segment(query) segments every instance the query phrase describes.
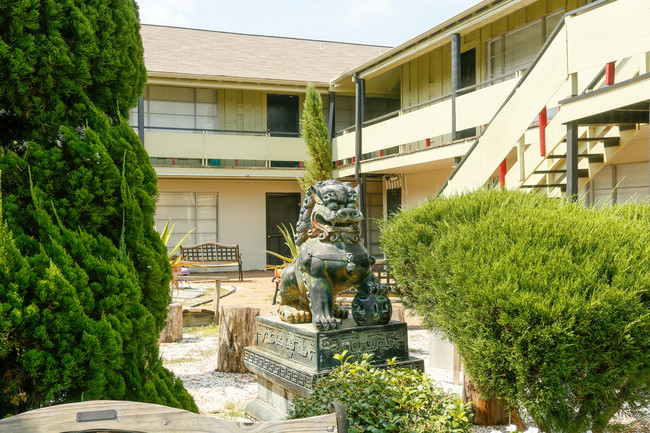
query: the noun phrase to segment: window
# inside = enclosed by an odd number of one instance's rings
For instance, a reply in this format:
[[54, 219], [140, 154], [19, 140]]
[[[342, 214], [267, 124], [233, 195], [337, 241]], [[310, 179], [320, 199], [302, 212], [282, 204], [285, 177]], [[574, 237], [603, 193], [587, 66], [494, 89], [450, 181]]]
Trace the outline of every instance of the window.
[[155, 218], [156, 229], [161, 233], [167, 221], [171, 221], [170, 226], [176, 224], [168, 245], [168, 250], [172, 249], [185, 235], [195, 227], [198, 228], [185, 240], [184, 245], [192, 245], [203, 242], [212, 241], [218, 241], [217, 220], [217, 211], [218, 197], [216, 193], [189, 193], [161, 193], [158, 201]]
[[[207, 89], [184, 87], [160, 86], [151, 85], [145, 87], [144, 98], [144, 128], [163, 129], [167, 128], [182, 131], [209, 130], [217, 130], [217, 91], [213, 89]], [[137, 127], [137, 106], [130, 111], [130, 126]]]
[[534, 60], [546, 40], [562, 17], [564, 10], [559, 10], [495, 38], [486, 43], [486, 62], [487, 80], [501, 75], [508, 75], [527, 68]]

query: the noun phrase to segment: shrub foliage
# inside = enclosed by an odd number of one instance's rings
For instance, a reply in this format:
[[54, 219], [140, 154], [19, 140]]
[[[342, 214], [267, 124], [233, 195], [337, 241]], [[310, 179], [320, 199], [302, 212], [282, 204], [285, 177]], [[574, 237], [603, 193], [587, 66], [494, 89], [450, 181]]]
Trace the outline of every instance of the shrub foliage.
[[345, 406], [350, 433], [433, 433], [437, 432], [464, 433], [471, 431], [467, 416], [469, 405], [465, 405], [458, 396], [447, 393], [420, 371], [390, 366], [387, 370], [375, 368], [369, 361], [370, 356], [366, 354], [361, 361], [350, 362], [345, 353], [336, 356], [342, 363], [331, 374], [317, 381], [311, 396], [294, 400], [290, 418], [301, 418], [327, 414], [330, 402], [339, 401]]
[[437, 199], [400, 213], [384, 225], [382, 245], [389, 259], [401, 293], [410, 305], [422, 315], [428, 327], [439, 329], [456, 344], [469, 374], [486, 393], [504, 398], [512, 406], [523, 405], [543, 431], [569, 432], [590, 430], [600, 433], [611, 418], [625, 403], [632, 409], [648, 404], [650, 379], [650, 233], [650, 208], [644, 204], [605, 208], [586, 208], [579, 204], [535, 194], [490, 190], [444, 199]]
[[134, 105], [142, 90], [145, 76], [136, 4], [133, 0], [51, 1], [9, 0], [0, 5], [0, 161], [3, 201], [0, 223], [0, 373], [0, 417], [46, 405], [92, 399], [125, 399], [156, 403], [196, 410], [193, 400], [169, 371], [163, 368], [159, 357], [157, 340], [166, 318], [171, 272], [165, 248], [153, 227], [157, 190], [155, 173], [139, 140], [121, 115]]

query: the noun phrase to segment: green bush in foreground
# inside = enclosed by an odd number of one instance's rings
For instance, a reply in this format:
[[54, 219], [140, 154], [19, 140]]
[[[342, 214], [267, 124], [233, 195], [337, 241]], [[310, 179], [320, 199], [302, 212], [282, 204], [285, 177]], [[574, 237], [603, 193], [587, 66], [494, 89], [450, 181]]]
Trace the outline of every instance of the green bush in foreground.
[[121, 399], [157, 403], [197, 411], [194, 401], [173, 374], [162, 366], [158, 350], [158, 338], [166, 320], [171, 272], [166, 250], [153, 226], [158, 182], [145, 149], [123, 117], [142, 94], [146, 76], [136, 1], [130, 0], [3, 0], [0, 7], [0, 164], [3, 204], [0, 217], [0, 406], [0, 418], [43, 406], [94, 399]]
[[463, 433], [471, 431], [467, 416], [469, 405], [465, 405], [458, 396], [446, 393], [423, 373], [415, 370], [393, 367], [384, 370], [373, 367], [369, 361], [369, 355], [364, 355], [364, 360], [351, 363], [347, 362], [346, 353], [336, 356], [343, 363], [330, 374], [317, 382], [311, 395], [306, 398], [299, 398], [293, 401], [293, 408], [289, 416], [293, 419], [327, 414], [330, 402], [339, 401], [345, 406], [350, 433], [426, 433], [444, 432]]
[[439, 329], [456, 344], [469, 374], [486, 394], [502, 397], [513, 407], [523, 405], [544, 432], [603, 431], [609, 420], [624, 404], [631, 409], [647, 406], [650, 392], [650, 208], [646, 204], [603, 208], [586, 208], [580, 204], [536, 194], [490, 190], [444, 199], [437, 199], [400, 213], [384, 225], [381, 244], [389, 259], [401, 293], [409, 305], [417, 310], [429, 328]]

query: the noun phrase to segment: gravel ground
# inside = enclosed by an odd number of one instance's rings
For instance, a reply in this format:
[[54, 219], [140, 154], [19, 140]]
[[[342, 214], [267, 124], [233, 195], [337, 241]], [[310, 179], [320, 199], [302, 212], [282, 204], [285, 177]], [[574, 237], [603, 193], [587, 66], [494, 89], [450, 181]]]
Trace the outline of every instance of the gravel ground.
[[[185, 387], [193, 397], [202, 414], [233, 420], [243, 418], [246, 405], [257, 397], [257, 386], [255, 374], [222, 373], [215, 370], [217, 360], [218, 334], [216, 326], [185, 328], [182, 342], [164, 343], [159, 346], [164, 365], [183, 381]], [[269, 271], [268, 272], [246, 273], [244, 281], [226, 283], [238, 287], [235, 295], [222, 298], [222, 305], [245, 305], [259, 307], [263, 315], [275, 309], [270, 303], [275, 287], [271, 282], [272, 275]], [[406, 315], [409, 326], [409, 348], [411, 355], [424, 359], [427, 374], [449, 391], [460, 394], [461, 387], [452, 385], [452, 375], [449, 371], [429, 368], [429, 337], [427, 331], [419, 329], [419, 319]], [[621, 416], [614, 421], [625, 426], [612, 431], [624, 433], [650, 433], [650, 422], [646, 420], [633, 424], [631, 420]], [[499, 433], [512, 432], [516, 430], [514, 425], [508, 426], [475, 426], [472, 433]], [[525, 433], [538, 433], [537, 428], [529, 428]], [[190, 304], [197, 300], [181, 300], [181, 303]], [[211, 288], [209, 283], [206, 288]]]

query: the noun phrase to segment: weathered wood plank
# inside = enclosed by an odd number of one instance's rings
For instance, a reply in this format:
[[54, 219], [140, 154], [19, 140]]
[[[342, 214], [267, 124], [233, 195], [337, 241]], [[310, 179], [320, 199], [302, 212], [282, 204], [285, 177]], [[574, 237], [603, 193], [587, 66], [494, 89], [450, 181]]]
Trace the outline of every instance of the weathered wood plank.
[[[49, 433], [95, 431], [99, 430], [116, 431], [135, 431], [145, 433], [206, 433], [210, 432], [229, 433], [300, 433], [323, 433], [338, 432], [343, 433], [347, 431], [342, 422], [337, 425], [337, 414], [332, 414], [296, 420], [253, 423], [234, 422], [196, 414], [186, 411], [159, 405], [124, 401], [90, 401], [88, 402], [66, 404], [39, 409], [0, 420], [0, 430], [4, 433]], [[117, 418], [81, 422], [77, 421], [79, 413], [86, 417], [93, 417], [88, 412], [102, 411], [108, 413], [114, 410]]]
[[183, 308], [183, 327], [200, 326], [204, 326], [209, 325], [215, 322], [215, 314], [212, 308]]

